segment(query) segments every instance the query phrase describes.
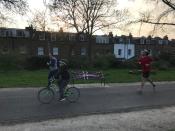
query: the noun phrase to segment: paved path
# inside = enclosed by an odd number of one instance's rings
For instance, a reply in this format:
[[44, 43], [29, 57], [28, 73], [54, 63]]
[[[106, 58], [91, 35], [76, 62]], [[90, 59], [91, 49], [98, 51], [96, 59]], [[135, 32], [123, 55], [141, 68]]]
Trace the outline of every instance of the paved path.
[[175, 107], [165, 107], [167, 108], [156, 109], [152, 109], [140, 111], [136, 111], [123, 113], [119, 113], [101, 114], [96, 115], [80, 116], [71, 118], [63, 119], [57, 119], [44, 121], [40, 122], [22, 123], [20, 124], [0, 126], [0, 131], [175, 131]]
[[[129, 111], [138, 110], [145, 108], [149, 108], [162, 107], [166, 106], [175, 105], [175, 83], [166, 83], [164, 84], [157, 84], [157, 92], [155, 95], [152, 91], [152, 89], [148, 84], [145, 88], [143, 95], [136, 94], [136, 89], [138, 86], [138, 84], [124, 85], [111, 84], [104, 88], [100, 88], [96, 86], [96, 84], [94, 88], [80, 88], [81, 94], [80, 100], [76, 103], [62, 102], [54, 101], [50, 104], [46, 105], [41, 104], [37, 101], [36, 97], [38, 89], [34, 88], [14, 89], [0, 89], [0, 124], [6, 124], [26, 122], [37, 121], [50, 119], [72, 117], [82, 115], [101, 113], [125, 112]], [[92, 85], [88, 85], [88, 87], [93, 87], [93, 83]]]

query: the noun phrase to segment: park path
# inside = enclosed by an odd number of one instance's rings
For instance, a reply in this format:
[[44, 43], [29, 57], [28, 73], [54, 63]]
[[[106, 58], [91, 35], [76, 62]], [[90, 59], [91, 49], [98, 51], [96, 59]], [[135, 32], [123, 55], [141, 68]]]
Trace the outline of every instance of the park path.
[[[157, 108], [175, 105], [175, 83], [160, 83], [162, 84], [157, 83], [157, 92], [153, 94], [152, 88], [147, 84], [142, 95], [137, 95], [136, 90], [139, 84], [122, 84], [124, 85], [116, 84], [109, 84], [105, 87], [100, 87], [100, 85], [90, 84], [85, 86], [87, 88], [80, 88], [81, 96], [78, 102], [74, 103], [70, 103], [66, 101], [62, 102], [54, 101], [50, 104], [44, 105], [46, 104], [40, 104], [37, 99], [37, 93], [40, 88], [18, 88], [4, 89], [0, 89], [0, 124], [7, 124], [28, 122], [48, 120], [48, 119], [67, 118], [77, 116], [95, 114], [111, 113], [120, 112], [126, 112], [145, 109], [150, 108]], [[76, 85], [79, 87], [82, 85]]]

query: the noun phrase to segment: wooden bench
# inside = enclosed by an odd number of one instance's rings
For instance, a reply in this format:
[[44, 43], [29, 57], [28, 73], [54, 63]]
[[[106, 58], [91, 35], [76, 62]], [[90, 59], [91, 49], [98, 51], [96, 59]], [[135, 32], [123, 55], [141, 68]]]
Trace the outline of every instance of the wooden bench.
[[100, 80], [101, 85], [104, 84], [105, 86], [105, 78], [103, 73], [101, 72], [87, 71], [73, 71], [71, 72], [72, 76], [73, 83], [74, 85], [75, 80]]

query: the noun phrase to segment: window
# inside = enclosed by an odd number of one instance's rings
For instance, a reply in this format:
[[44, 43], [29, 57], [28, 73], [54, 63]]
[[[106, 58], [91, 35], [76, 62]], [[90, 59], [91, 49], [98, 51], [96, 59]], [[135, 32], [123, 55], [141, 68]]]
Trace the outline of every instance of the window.
[[159, 44], [163, 44], [163, 40], [159, 40], [158, 42]]
[[128, 42], [130, 45], [131, 43], [131, 39], [129, 37]]
[[151, 44], [151, 40], [149, 39], [147, 39], [146, 42], [147, 44]]
[[130, 49], [128, 49], [128, 55], [130, 56], [132, 52], [132, 50]]
[[106, 40], [104, 38], [103, 41], [104, 45], [106, 42]]
[[5, 36], [5, 30], [1, 30], [0, 34], [1, 36]]
[[59, 53], [58, 54], [58, 49], [59, 48], [55, 47], [53, 49], [53, 55], [58, 55]]
[[55, 33], [51, 33], [51, 41], [56, 41], [56, 34]]
[[16, 36], [19, 37], [23, 37], [24, 36], [24, 32], [20, 30], [16, 30]]
[[69, 40], [72, 41], [76, 40], [76, 38], [75, 34], [70, 34], [69, 36]]
[[121, 38], [120, 37], [119, 42], [123, 42], [123, 39]]
[[20, 49], [20, 53], [22, 54], [26, 54], [27, 52], [27, 50], [25, 46], [21, 46]]
[[8, 34], [6, 31], [6, 36], [12, 37], [12, 31], [8, 31]]
[[86, 48], [81, 48], [81, 55], [85, 56], [86, 54]]
[[75, 54], [75, 52], [72, 48], [71, 55], [74, 56]]
[[44, 55], [44, 48], [42, 47], [38, 47], [38, 56]]
[[118, 55], [121, 55], [122, 53], [122, 49], [118, 49]]
[[141, 44], [145, 44], [145, 39], [143, 38], [141, 38], [140, 41]]
[[45, 33], [41, 33], [40, 35], [39, 33], [39, 40], [45, 40]]
[[84, 41], [84, 35], [82, 34], [80, 34], [79, 39], [80, 41]]
[[168, 44], [168, 40], [164, 40], [164, 44], [168, 45], [166, 44]]
[[8, 54], [9, 53], [9, 49], [7, 45], [5, 45], [2, 49], [2, 54]]

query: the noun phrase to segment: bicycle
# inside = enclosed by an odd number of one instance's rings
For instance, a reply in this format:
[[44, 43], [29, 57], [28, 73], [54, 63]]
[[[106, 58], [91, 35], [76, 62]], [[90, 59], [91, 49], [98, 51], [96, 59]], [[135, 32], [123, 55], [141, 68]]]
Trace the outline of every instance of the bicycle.
[[[52, 102], [52, 101], [55, 97], [56, 93], [58, 96], [59, 92], [59, 87], [57, 87], [57, 85], [53, 83], [54, 81], [54, 80], [50, 83], [52, 84], [48, 87], [46, 87], [38, 91], [38, 93], [37, 97], [39, 101], [40, 102], [44, 104], [48, 104]], [[64, 96], [66, 100], [70, 102], [74, 102], [78, 101], [78, 100], [80, 96], [80, 90], [76, 87], [72, 86], [70, 87], [66, 86], [64, 92]]]

